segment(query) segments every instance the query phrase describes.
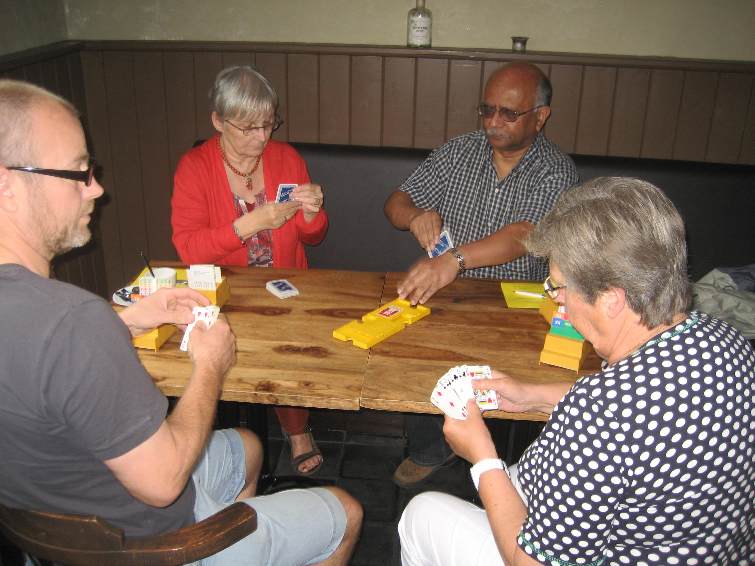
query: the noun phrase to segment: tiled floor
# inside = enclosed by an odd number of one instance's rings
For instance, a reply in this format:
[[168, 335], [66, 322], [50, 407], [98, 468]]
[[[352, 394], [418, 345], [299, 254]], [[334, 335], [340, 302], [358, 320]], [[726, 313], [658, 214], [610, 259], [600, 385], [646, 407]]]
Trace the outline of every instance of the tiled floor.
[[[364, 509], [364, 525], [361, 537], [351, 564], [355, 566], [400, 566], [400, 547], [396, 526], [404, 508], [414, 495], [423, 491], [432, 490], [447, 492], [471, 501], [478, 502], [468, 471], [470, 466], [461, 459], [437, 472], [414, 489], [400, 489], [390, 481], [393, 471], [406, 455], [402, 415], [364, 411], [357, 413], [313, 410], [311, 414], [310, 423], [325, 458], [324, 466], [312, 477], [324, 482], [342, 487], [360, 501]], [[538, 424], [492, 421], [491, 425], [500, 453], [510, 462], [515, 461], [526, 445], [539, 429]], [[288, 445], [282, 440], [278, 424], [272, 419], [268, 421], [271, 461], [276, 476], [289, 476], [293, 474]]]

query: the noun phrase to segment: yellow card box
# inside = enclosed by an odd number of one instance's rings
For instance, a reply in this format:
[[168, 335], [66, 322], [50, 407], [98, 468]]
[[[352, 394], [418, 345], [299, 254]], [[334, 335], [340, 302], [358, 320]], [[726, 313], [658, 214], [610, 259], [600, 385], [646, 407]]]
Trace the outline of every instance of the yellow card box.
[[588, 352], [588, 346], [584, 340], [576, 340], [548, 333], [545, 340], [544, 347], [541, 353], [539, 362], [576, 371], [580, 369]]
[[[206, 296], [213, 304], [221, 307], [229, 301], [230, 297], [230, 286], [227, 278], [223, 276], [220, 282], [214, 290], [197, 289], [197, 291]], [[188, 270], [185, 268], [176, 268], [176, 277], [178, 281], [188, 281]], [[142, 276], [146, 275], [148, 271], [146, 266], [129, 285], [136, 286], [138, 282]], [[187, 286], [187, 283], [177, 285], [178, 287]]]
[[132, 338], [132, 343], [134, 347], [156, 351], [178, 330], [177, 327], [171, 324], [165, 324]]
[[[156, 351], [179, 329], [171, 324], [165, 324], [132, 338], [132, 343], [134, 347]], [[196, 290], [204, 295], [215, 305], [222, 306], [227, 303], [230, 298], [230, 286], [226, 277], [222, 277], [220, 282], [215, 290]], [[176, 275], [177, 280], [187, 281], [187, 268], [176, 268]], [[140, 278], [148, 272], [146, 266], [129, 285], [136, 286]], [[186, 284], [177, 286], [179, 287], [186, 286]]]

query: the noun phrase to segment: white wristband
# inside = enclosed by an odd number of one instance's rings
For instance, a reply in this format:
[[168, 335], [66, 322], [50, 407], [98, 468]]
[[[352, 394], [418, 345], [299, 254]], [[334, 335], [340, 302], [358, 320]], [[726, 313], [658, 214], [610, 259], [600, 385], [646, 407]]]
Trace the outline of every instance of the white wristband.
[[470, 472], [475, 488], [479, 491], [479, 486], [480, 476], [487, 471], [498, 469], [503, 470], [508, 476], [508, 470], [504, 462], [499, 459], [490, 458], [481, 460], [471, 467]]

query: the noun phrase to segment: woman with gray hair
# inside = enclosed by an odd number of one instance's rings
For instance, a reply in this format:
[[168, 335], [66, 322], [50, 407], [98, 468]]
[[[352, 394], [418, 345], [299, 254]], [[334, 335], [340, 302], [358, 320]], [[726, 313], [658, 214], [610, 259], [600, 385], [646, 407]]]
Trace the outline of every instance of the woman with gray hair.
[[424, 493], [407, 505], [399, 526], [404, 564], [755, 564], [755, 405], [753, 398], [755, 355], [749, 342], [734, 328], [701, 312], [688, 312], [690, 300], [683, 221], [669, 199], [655, 186], [637, 179], [599, 178], [567, 191], [531, 235], [526, 245], [532, 253], [550, 259], [550, 275], [543, 284], [548, 295], [566, 308], [569, 319], [605, 361], [601, 371], [570, 384], [533, 385], [498, 372], [474, 386], [496, 389], [501, 409], [513, 412], [540, 410], [551, 414], [541, 434], [510, 469], [502, 462], [474, 401], [468, 403], [469, 418], [464, 421], [446, 417], [444, 432], [455, 452], [469, 461], [484, 509], [445, 494]]
[[[310, 182], [305, 162], [292, 146], [270, 139], [282, 123], [278, 113], [278, 95], [267, 79], [250, 66], [233, 66], [220, 71], [210, 92], [212, 110], [211, 120], [217, 134], [182, 157], [175, 173], [172, 206], [173, 243], [182, 261], [187, 264], [208, 263], [212, 264], [307, 269], [307, 262], [304, 245], [317, 245], [324, 237], [328, 224], [321, 187]], [[302, 475], [312, 474], [322, 465], [323, 458], [308, 428], [308, 410], [291, 407], [275, 407], [278, 418], [290, 444], [292, 466]]]

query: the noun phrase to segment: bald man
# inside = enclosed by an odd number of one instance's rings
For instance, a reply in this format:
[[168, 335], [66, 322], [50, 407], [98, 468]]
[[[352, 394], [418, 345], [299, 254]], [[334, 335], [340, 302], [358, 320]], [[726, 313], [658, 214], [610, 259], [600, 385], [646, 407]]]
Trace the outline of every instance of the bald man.
[[[521, 241], [553, 206], [561, 193], [578, 182], [578, 175], [572, 159], [546, 138], [542, 131], [551, 113], [550, 105], [552, 90], [551, 83], [538, 67], [524, 63], [512, 63], [502, 67], [492, 74], [485, 87], [483, 100], [477, 109], [484, 128], [453, 139], [433, 152], [385, 203], [385, 214], [396, 228], [410, 231], [423, 250], [430, 251], [435, 246], [443, 229], [447, 229], [455, 246], [442, 255], [432, 258], [424, 257], [415, 263], [398, 286], [398, 295], [414, 303], [424, 303], [459, 276], [496, 279], [543, 280], [547, 274], [546, 262], [528, 255]], [[395, 472], [394, 481], [403, 487], [418, 483], [444, 464], [453, 460], [453, 454], [443, 438], [440, 418], [418, 415], [408, 415], [409, 456]]]

